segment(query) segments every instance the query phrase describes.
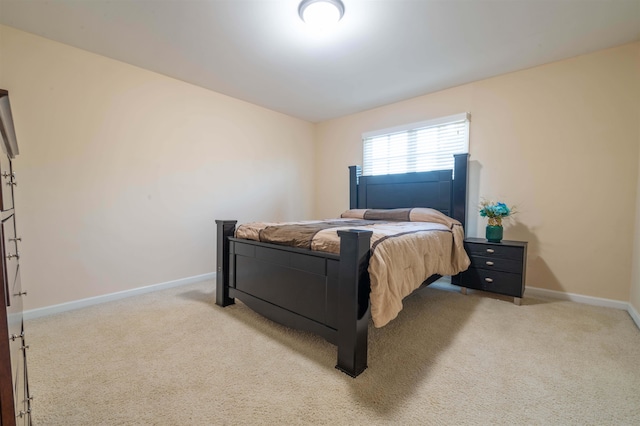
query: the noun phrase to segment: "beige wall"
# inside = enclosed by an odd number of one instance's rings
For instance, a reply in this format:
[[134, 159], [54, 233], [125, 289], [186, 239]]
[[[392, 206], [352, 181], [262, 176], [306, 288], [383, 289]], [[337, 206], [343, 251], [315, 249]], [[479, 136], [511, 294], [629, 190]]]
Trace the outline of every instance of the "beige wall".
[[22, 236], [21, 275], [30, 295], [26, 300], [27, 310], [212, 272], [214, 268], [214, 218], [285, 220], [307, 217], [334, 217], [348, 207], [347, 165], [362, 163], [361, 132], [468, 111], [472, 114], [469, 235], [481, 237], [485, 223], [473, 208], [481, 196], [517, 204], [520, 212], [514, 225], [506, 229], [506, 238], [530, 241], [528, 286], [628, 301], [640, 311], [640, 179], [640, 125], [640, 42], [474, 83], [314, 125], [172, 79], [0, 25], [0, 88], [9, 89], [21, 152], [16, 162], [19, 179], [17, 191], [18, 228]]
[[640, 42], [465, 85], [319, 124], [316, 151], [316, 217], [334, 216], [348, 207], [348, 187], [347, 166], [362, 162], [361, 133], [368, 131], [464, 112], [471, 112], [470, 143], [470, 172], [468, 236], [483, 236], [485, 221], [477, 215], [476, 205], [480, 197], [498, 199], [517, 206], [520, 212], [512, 226], [505, 229], [505, 238], [529, 241], [527, 286], [624, 301], [628, 301], [631, 281], [633, 237], [632, 227], [636, 219], [639, 138], [638, 117], [640, 106], [637, 58]]
[[[639, 158], [639, 167], [637, 188], [636, 201], [635, 243], [634, 246], [632, 278], [630, 296], [630, 302], [637, 313], [640, 313], [640, 156]], [[640, 74], [640, 44], [638, 44], [636, 51], [636, 71], [639, 76]], [[636, 119], [638, 130], [638, 145], [640, 148], [640, 112], [639, 110]], [[640, 99], [640, 87], [637, 87], [636, 95], [637, 99]]]
[[22, 282], [29, 292], [25, 308], [32, 309], [212, 272], [215, 268], [215, 219], [268, 220], [289, 220], [313, 215], [314, 125], [163, 76], [0, 25], [0, 87], [9, 90], [21, 154], [15, 162], [18, 176], [17, 199], [17, 226], [23, 240], [20, 250]]

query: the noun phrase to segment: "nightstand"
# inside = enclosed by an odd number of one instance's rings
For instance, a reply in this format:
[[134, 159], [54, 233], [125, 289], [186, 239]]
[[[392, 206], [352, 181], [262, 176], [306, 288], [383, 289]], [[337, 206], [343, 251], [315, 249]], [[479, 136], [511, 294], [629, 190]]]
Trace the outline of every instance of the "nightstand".
[[514, 297], [514, 303], [519, 306], [525, 289], [525, 283], [527, 248], [527, 242], [503, 240], [499, 243], [493, 243], [481, 238], [465, 238], [464, 243], [465, 249], [471, 260], [469, 269], [453, 277], [451, 283], [462, 287], [462, 292], [466, 294], [466, 289], [468, 288], [497, 293]]

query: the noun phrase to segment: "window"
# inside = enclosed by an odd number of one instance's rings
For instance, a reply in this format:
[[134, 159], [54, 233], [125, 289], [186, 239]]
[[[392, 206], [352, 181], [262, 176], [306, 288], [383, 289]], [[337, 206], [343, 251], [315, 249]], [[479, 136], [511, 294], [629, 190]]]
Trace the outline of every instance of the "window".
[[448, 169], [453, 169], [454, 163], [453, 154], [468, 152], [470, 114], [464, 113], [432, 120], [371, 132], [363, 134], [364, 152], [362, 175], [376, 175]]

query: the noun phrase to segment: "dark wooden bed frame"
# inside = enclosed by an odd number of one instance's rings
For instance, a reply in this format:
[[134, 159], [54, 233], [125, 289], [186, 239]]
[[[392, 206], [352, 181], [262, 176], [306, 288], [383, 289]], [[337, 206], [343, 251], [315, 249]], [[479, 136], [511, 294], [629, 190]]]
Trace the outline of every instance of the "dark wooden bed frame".
[[[234, 238], [236, 220], [216, 220], [217, 234], [216, 304], [224, 307], [234, 303], [235, 297], [263, 316], [286, 326], [316, 333], [338, 347], [336, 368], [353, 377], [357, 376], [367, 368], [368, 327], [370, 319], [369, 298], [370, 287], [367, 269], [369, 260], [371, 231], [354, 230], [338, 231], [340, 238], [340, 255]], [[464, 224], [466, 212], [467, 170], [468, 154], [455, 155], [455, 170], [449, 170], [377, 176], [360, 176], [360, 167], [350, 166], [350, 208], [381, 209], [416, 207], [429, 207], [439, 210]], [[441, 277], [432, 276], [422, 284], [427, 285]]]

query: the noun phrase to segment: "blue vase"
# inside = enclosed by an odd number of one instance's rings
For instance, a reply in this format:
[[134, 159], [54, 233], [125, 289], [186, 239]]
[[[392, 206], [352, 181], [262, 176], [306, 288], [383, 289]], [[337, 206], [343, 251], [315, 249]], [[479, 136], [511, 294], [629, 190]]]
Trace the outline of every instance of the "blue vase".
[[503, 236], [503, 227], [499, 226], [487, 225], [486, 230], [486, 239], [490, 242], [498, 243], [502, 240]]

